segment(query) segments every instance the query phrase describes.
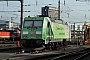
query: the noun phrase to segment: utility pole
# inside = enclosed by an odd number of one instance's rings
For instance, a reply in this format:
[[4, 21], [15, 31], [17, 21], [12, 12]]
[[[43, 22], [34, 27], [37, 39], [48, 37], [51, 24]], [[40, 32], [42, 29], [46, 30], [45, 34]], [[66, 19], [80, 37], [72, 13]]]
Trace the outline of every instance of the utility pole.
[[74, 24], [74, 41], [75, 39], [75, 22]]
[[58, 2], [58, 20], [60, 20], [60, 0]]
[[22, 31], [22, 27], [23, 17], [23, 4], [24, 0], [21, 0], [21, 29]]

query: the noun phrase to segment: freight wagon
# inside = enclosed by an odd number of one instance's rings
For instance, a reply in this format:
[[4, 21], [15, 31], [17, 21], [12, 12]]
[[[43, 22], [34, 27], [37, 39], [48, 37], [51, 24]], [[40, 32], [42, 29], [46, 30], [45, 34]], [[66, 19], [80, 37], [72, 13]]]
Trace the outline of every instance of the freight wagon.
[[40, 46], [45, 45], [45, 46], [48, 45], [54, 45], [55, 46], [59, 44], [60, 45], [62, 45], [63, 41], [66, 45], [68, 41], [69, 42], [70, 42], [71, 36], [71, 31], [69, 26], [68, 25], [56, 22], [52, 22], [49, 17], [25, 17], [22, 25], [21, 36], [21, 42], [22, 46], [31, 46], [36, 45], [34, 46], [42, 45]]

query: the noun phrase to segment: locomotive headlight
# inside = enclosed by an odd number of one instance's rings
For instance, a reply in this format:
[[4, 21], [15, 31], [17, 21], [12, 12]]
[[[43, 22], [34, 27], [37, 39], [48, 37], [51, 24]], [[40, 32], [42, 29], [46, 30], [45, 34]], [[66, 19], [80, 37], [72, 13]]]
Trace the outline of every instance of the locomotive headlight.
[[23, 34], [28, 34], [28, 31], [23, 31]]
[[36, 31], [36, 34], [41, 34], [43, 32], [39, 31]]

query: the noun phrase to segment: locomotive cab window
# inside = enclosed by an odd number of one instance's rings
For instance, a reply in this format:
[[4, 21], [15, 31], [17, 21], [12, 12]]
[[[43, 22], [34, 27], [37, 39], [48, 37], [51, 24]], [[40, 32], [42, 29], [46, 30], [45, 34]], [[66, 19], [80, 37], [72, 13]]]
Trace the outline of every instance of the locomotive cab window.
[[43, 21], [37, 20], [39, 21], [31, 20], [33, 21], [29, 20], [31, 21], [24, 21], [24, 27], [42, 27]]
[[34, 26], [37, 27], [42, 27], [42, 21], [34, 21]]
[[33, 23], [33, 21], [24, 21], [24, 27], [32, 27]]

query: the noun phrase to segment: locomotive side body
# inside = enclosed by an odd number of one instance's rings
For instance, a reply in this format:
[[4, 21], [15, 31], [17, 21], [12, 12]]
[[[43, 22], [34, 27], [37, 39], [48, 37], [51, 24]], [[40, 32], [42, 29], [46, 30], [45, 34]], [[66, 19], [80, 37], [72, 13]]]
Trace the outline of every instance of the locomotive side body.
[[67, 25], [54, 22], [52, 22], [52, 28], [54, 36], [52, 40], [52, 42], [57, 42], [55, 41], [59, 42], [63, 42], [63, 40], [67, 40], [65, 41], [70, 42], [71, 40], [71, 31], [69, 26]]

